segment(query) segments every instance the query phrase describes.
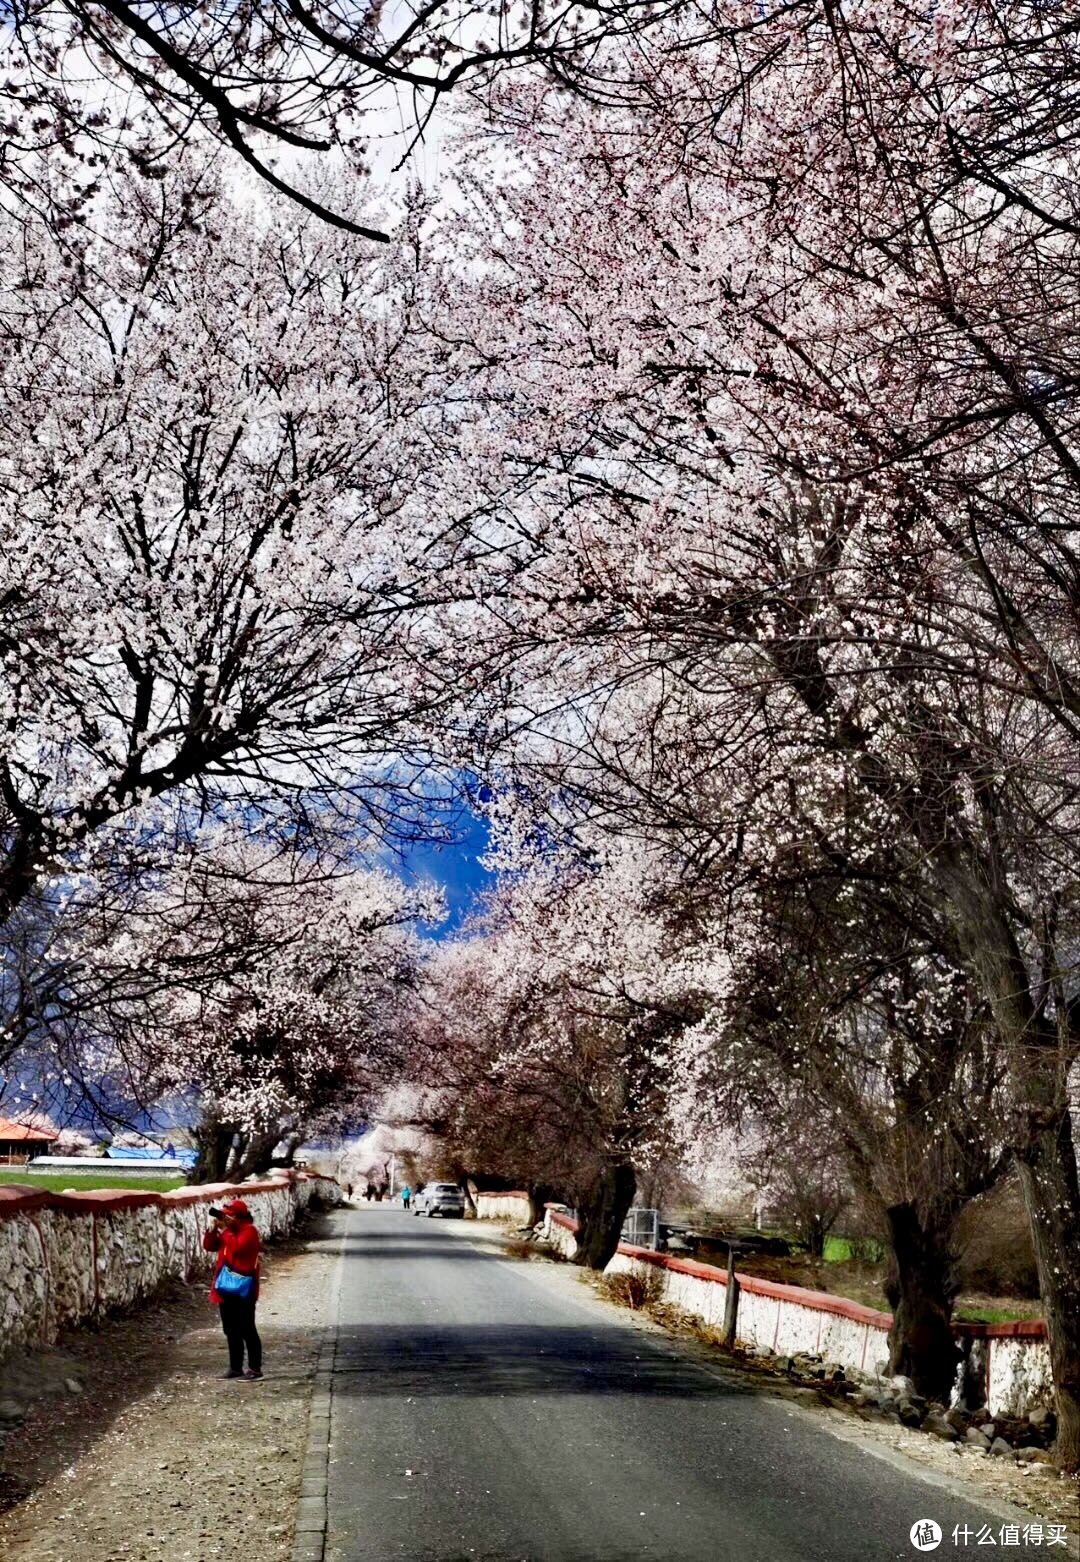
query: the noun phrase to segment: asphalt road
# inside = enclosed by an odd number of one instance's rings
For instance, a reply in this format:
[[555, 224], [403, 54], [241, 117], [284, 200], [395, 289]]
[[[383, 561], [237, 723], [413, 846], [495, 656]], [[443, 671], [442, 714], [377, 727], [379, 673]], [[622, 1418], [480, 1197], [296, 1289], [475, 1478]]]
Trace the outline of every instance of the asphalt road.
[[376, 1205], [347, 1216], [337, 1355], [332, 1387], [327, 1562], [700, 1562], [874, 1562], [919, 1556], [908, 1535], [916, 1519], [933, 1518], [945, 1533], [936, 1557], [975, 1556], [974, 1542], [954, 1548], [952, 1526], [991, 1524], [996, 1538], [1002, 1519], [827, 1432], [788, 1402], [755, 1393], [686, 1359], [661, 1336], [648, 1334], [587, 1293], [578, 1298], [566, 1271], [500, 1259], [438, 1222]]

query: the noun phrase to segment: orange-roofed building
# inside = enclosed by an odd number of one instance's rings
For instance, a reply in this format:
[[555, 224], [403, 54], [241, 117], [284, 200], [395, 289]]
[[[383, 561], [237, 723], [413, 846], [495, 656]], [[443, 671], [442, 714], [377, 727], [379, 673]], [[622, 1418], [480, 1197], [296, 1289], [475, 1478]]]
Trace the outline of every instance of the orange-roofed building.
[[47, 1153], [59, 1135], [57, 1130], [38, 1124], [28, 1124], [0, 1117], [0, 1165], [15, 1165], [24, 1164], [33, 1157]]

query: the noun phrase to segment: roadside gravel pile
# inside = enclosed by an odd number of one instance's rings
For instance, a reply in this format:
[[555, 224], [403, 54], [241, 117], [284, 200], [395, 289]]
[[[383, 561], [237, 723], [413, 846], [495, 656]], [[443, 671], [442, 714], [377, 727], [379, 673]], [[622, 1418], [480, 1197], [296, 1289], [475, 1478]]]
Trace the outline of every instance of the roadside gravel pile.
[[920, 1430], [947, 1443], [962, 1441], [975, 1450], [1028, 1463], [1053, 1464], [1052, 1448], [1056, 1434], [1056, 1417], [1052, 1410], [1039, 1406], [1023, 1417], [991, 1416], [985, 1408], [966, 1409], [963, 1405], [947, 1406], [919, 1395], [910, 1377], [889, 1375], [883, 1362], [874, 1374], [853, 1372], [810, 1352], [787, 1357], [757, 1350], [753, 1358], [770, 1369], [821, 1388], [830, 1402], [843, 1400], [864, 1417], [880, 1418], [893, 1424]]

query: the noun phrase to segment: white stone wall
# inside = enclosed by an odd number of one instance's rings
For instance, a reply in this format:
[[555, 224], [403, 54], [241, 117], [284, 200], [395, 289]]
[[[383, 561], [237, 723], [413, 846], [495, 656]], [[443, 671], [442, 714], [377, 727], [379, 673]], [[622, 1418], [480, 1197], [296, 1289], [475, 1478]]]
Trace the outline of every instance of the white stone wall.
[[[744, 1279], [739, 1299], [738, 1337], [744, 1343], [781, 1354], [813, 1353], [850, 1371], [873, 1373], [879, 1361], [888, 1356], [888, 1320], [838, 1298], [828, 1297], [831, 1307], [823, 1308], [807, 1304], [794, 1288], [769, 1285], [758, 1292]], [[1048, 1345], [1045, 1337], [996, 1333], [992, 1327], [977, 1336], [987, 1358], [987, 1408], [992, 1415], [1021, 1416], [1040, 1405], [1053, 1405], [1053, 1390]], [[641, 1272], [651, 1268], [662, 1277], [661, 1298], [717, 1328], [723, 1323], [726, 1285], [723, 1273], [717, 1269], [715, 1278], [696, 1275], [678, 1267], [677, 1261], [642, 1261], [621, 1245], [605, 1272]], [[564, 1224], [548, 1207], [544, 1232], [555, 1251], [572, 1260], [577, 1247], [572, 1224]]]
[[[706, 1325], [719, 1328], [723, 1322], [726, 1288], [705, 1282], [693, 1276], [675, 1271], [663, 1270], [665, 1299], [689, 1314], [699, 1316]], [[609, 1271], [624, 1267], [633, 1268], [633, 1262], [618, 1253], [608, 1266]]]
[[520, 1226], [528, 1222], [530, 1215], [530, 1204], [527, 1194], [519, 1192], [506, 1192], [502, 1193], [478, 1192], [474, 1197], [478, 1218], [512, 1220]]
[[[553, 1219], [550, 1207], [546, 1212], [545, 1223], [545, 1236], [551, 1245], [562, 1257], [572, 1261], [577, 1251], [577, 1243], [573, 1228]], [[621, 1255], [616, 1254], [616, 1259]]]
[[0, 1356], [17, 1345], [51, 1343], [63, 1328], [114, 1308], [125, 1307], [152, 1293], [167, 1278], [190, 1280], [209, 1270], [212, 1256], [203, 1252], [200, 1242], [209, 1222], [209, 1208], [230, 1196], [243, 1196], [264, 1239], [289, 1231], [314, 1196], [330, 1204], [340, 1202], [341, 1190], [335, 1181], [303, 1175], [241, 1186], [211, 1185], [159, 1194], [111, 1189], [57, 1196], [26, 1189], [4, 1189], [0, 1205]]
[[989, 1337], [988, 1387], [987, 1406], [992, 1415], [1022, 1416], [1036, 1406], [1053, 1404], [1052, 1374], [1048, 1342], [1044, 1339], [1013, 1337]]
[[[744, 1280], [739, 1298], [738, 1337], [743, 1343], [783, 1354], [816, 1353], [848, 1370], [873, 1370], [874, 1362], [887, 1352], [887, 1324], [880, 1325], [789, 1299], [752, 1291]], [[607, 1273], [640, 1271], [650, 1267], [661, 1275], [662, 1299], [700, 1318], [709, 1326], [720, 1327], [723, 1321], [727, 1287], [718, 1270], [714, 1281], [673, 1268], [644, 1263], [618, 1251], [607, 1267]]]

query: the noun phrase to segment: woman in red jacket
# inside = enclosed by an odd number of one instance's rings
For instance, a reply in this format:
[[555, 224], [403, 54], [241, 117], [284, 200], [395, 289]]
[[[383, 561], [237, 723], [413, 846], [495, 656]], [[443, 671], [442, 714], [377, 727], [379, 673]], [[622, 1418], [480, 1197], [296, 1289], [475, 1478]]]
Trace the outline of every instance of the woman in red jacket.
[[[218, 1254], [210, 1296], [211, 1302], [218, 1305], [229, 1352], [229, 1368], [224, 1377], [254, 1380], [262, 1377], [262, 1345], [256, 1326], [255, 1315], [259, 1286], [260, 1237], [247, 1205], [241, 1198], [227, 1201], [203, 1236], [203, 1248]], [[248, 1277], [251, 1282], [243, 1295], [233, 1289], [226, 1289], [222, 1271], [227, 1268], [230, 1272], [229, 1287], [234, 1286], [232, 1276]], [[244, 1371], [245, 1346], [247, 1351], [248, 1369]], [[222, 1289], [217, 1285], [222, 1278]]]

